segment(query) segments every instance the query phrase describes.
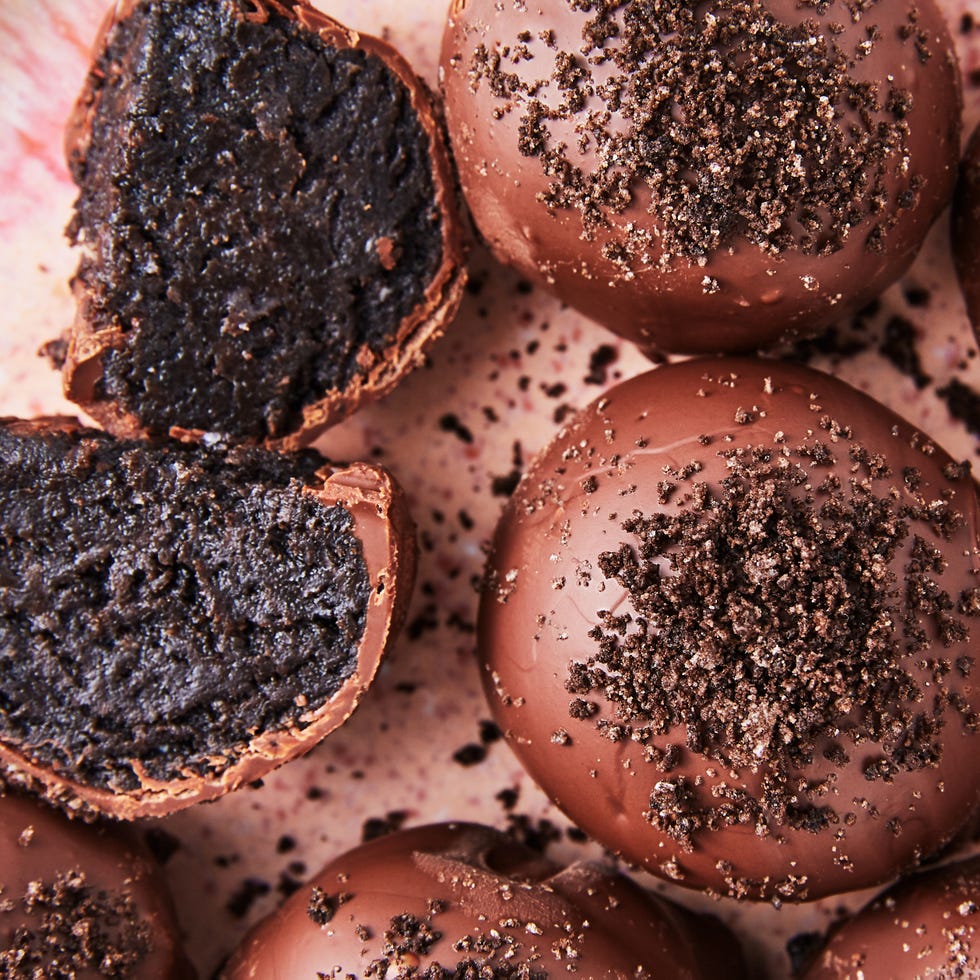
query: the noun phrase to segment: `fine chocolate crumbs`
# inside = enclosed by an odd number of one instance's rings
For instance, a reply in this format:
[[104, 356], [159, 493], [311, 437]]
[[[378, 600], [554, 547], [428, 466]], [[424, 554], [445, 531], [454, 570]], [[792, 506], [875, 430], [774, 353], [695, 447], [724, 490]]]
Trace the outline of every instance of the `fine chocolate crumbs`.
[[469, 743], [453, 753], [452, 757], [455, 762], [464, 767], [470, 767], [481, 763], [487, 758], [487, 750], [485, 746], [477, 743]]
[[[466, 955], [452, 966], [447, 967], [436, 961], [425, 966], [417, 965], [421, 957], [428, 956], [442, 937], [434, 921], [444, 908], [440, 901], [430, 901], [429, 916], [424, 919], [407, 912], [391, 918], [389, 927], [385, 932], [380, 956], [365, 966], [364, 975], [369, 980], [547, 980], [548, 972], [533, 969], [531, 965], [537, 954], [521, 958], [522, 943], [509, 933], [494, 929], [475, 937], [466, 935], [452, 944], [453, 952]], [[510, 926], [517, 928], [524, 925], [515, 921]]]
[[106, 352], [101, 390], [162, 434], [175, 425], [254, 438], [275, 437], [296, 428], [304, 408], [357, 377], [390, 345], [403, 320], [424, 301], [424, 289], [442, 262], [442, 229], [435, 203], [429, 144], [405, 85], [380, 58], [356, 49], [341, 49], [272, 10], [266, 23], [257, 23], [246, 0], [171, 3], [143, 0], [113, 29], [93, 71], [98, 97], [89, 148], [70, 162], [80, 193], [68, 237], [86, 246], [78, 274], [92, 328], [122, 332], [124, 346]]
[[38, 356], [48, 361], [51, 367], [57, 371], [61, 371], [66, 363], [69, 344], [69, 338], [67, 333], [59, 337], [44, 343], [37, 351]]
[[586, 384], [601, 386], [606, 386], [608, 379], [608, 370], [618, 359], [618, 348], [608, 344], [602, 344], [590, 353], [588, 373], [583, 379]]
[[250, 877], [243, 880], [239, 886], [226, 903], [226, 909], [235, 919], [241, 919], [246, 916], [256, 900], [268, 894], [271, 889], [269, 883], [261, 879]]
[[153, 826], [146, 829], [143, 835], [145, 842], [156, 860], [161, 866], [165, 865], [181, 847], [180, 839], [168, 831], [160, 827]]
[[943, 387], [937, 389], [936, 394], [946, 401], [950, 415], [954, 418], [963, 422], [968, 430], [976, 436], [980, 436], [980, 394], [954, 377]]
[[809, 964], [817, 952], [824, 946], [825, 938], [821, 932], [803, 932], [793, 936], [786, 942], [786, 953], [790, 963], [790, 975], [796, 977]]
[[[919, 182], [913, 173], [898, 193], [889, 187], [891, 169], [906, 155], [912, 95], [887, 81], [859, 82], [851, 71], [874, 43], [869, 39], [849, 51], [825, 24], [837, 0], [806, 0], [814, 15], [797, 25], [780, 23], [759, 0], [716, 0], [709, 8], [651, 0], [564, 0], [570, 8], [591, 13], [576, 51], [549, 52], [532, 41], [524, 47], [534, 78], [511, 71], [502, 47], [478, 45], [468, 66], [471, 88], [487, 82], [503, 113], [520, 112], [519, 152], [537, 160], [551, 183], [541, 199], [550, 210], [578, 210], [586, 238], [609, 225], [609, 217], [632, 206], [636, 185], [647, 185], [658, 233], [635, 227], [605, 245], [605, 257], [626, 267], [641, 264], [669, 265], [674, 256], [701, 260], [739, 236], [774, 255], [793, 247], [813, 255], [834, 253], [860, 225], [869, 249], [880, 250], [889, 225], [879, 216], [891, 206], [913, 206]], [[921, 61], [929, 56], [911, 10], [901, 36]], [[572, 131], [577, 135], [577, 147], [564, 142]]]
[[811, 762], [818, 741], [843, 732], [853, 743], [877, 743], [878, 756], [865, 775], [883, 779], [938, 763], [946, 707], [960, 714], [966, 732], [980, 725], [936, 670], [934, 692], [925, 691], [909, 671], [928, 647], [927, 622], [945, 645], [966, 640], [970, 607], [972, 595], [950, 596], [940, 585], [946, 559], [931, 542], [934, 534], [947, 540], [963, 519], [945, 499], [929, 500], [918, 494], [904, 503], [890, 481], [904, 477], [908, 495], [914, 494], [918, 473], [892, 474], [885, 460], [852, 441], [847, 452], [854, 465], [850, 480], [816, 478], [813, 465], [832, 461], [850, 432], [827, 417], [819, 423], [834, 439], [829, 448], [814, 437], [792, 450], [763, 447], [722, 450], [729, 474], [718, 489], [691, 480], [684, 510], [646, 516], [637, 511], [621, 525], [631, 538], [598, 558], [600, 572], [628, 590], [632, 612], [600, 612], [600, 623], [589, 632], [599, 650], [590, 660], [571, 663], [565, 688], [573, 695], [569, 715], [577, 718], [593, 692], [615, 704], [615, 722], [603, 717], [593, 723], [611, 741], [630, 739], [647, 746], [650, 763], [661, 761], [653, 741], [676, 726], [686, 726], [688, 748], [730, 766], [764, 773], [759, 799], [724, 783], [713, 787], [709, 804], [688, 778], [664, 776], [653, 789], [647, 819], [687, 848], [700, 828], [747, 822], [760, 834], [772, 833], [772, 823], [817, 831], [839, 820], [833, 809], [809, 802], [813, 788], [800, 789], [792, 773]]
[[490, 745], [500, 741], [503, 737], [503, 733], [497, 724], [493, 720], [485, 719], [479, 721], [479, 735], [481, 743], [485, 745]]
[[327, 925], [333, 918], [340, 906], [349, 901], [352, 896], [347, 893], [340, 893], [336, 895], [330, 895], [318, 886], [314, 886], [311, 891], [307, 912], [308, 918], [317, 925], [322, 927]]
[[879, 346], [879, 352], [901, 371], [913, 379], [917, 388], [921, 390], [929, 384], [931, 379], [923, 370], [916, 345], [916, 328], [910, 321], [901, 316], [896, 315], [889, 318], [884, 327], [884, 335]]
[[462, 423], [456, 415], [452, 413], [447, 413], [440, 418], [439, 422], [439, 426], [442, 431], [454, 434], [458, 438], [463, 442], [467, 444], [471, 444], [475, 441], [473, 435], [470, 429]]
[[114, 980], [141, 977], [140, 964], [152, 949], [150, 929], [141, 919], [132, 899], [126, 892], [94, 891], [83, 871], [73, 870], [58, 875], [51, 881], [37, 880], [29, 882], [22, 897], [3, 893], [4, 900], [16, 901], [26, 915], [25, 923], [7, 937], [5, 946], [0, 947], [0, 977], [72, 978], [79, 975], [96, 975]]
[[364, 843], [382, 837], [400, 830], [407, 820], [409, 815], [407, 811], [389, 811], [384, 818], [375, 817], [365, 820], [362, 826], [361, 841]]

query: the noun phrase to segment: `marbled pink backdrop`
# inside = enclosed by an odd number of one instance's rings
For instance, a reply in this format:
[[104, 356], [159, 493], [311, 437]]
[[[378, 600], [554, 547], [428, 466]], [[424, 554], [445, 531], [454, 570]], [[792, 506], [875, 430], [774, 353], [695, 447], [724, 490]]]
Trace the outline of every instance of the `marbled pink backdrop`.
[[[535, 291], [477, 249], [472, 259], [476, 284], [457, 322], [433, 350], [430, 361], [386, 400], [329, 433], [318, 445], [333, 458], [375, 457], [392, 468], [409, 493], [423, 543], [420, 576], [408, 630], [353, 720], [309, 755], [267, 778], [263, 784], [154, 825], [171, 852], [166, 864], [191, 951], [207, 978], [250, 924], [273, 907], [287, 890], [333, 855], [361, 840], [366, 821], [392, 814], [410, 824], [460, 817], [535, 831], [567, 825], [530, 782], [505, 746], [481, 723], [489, 718], [474, 660], [475, 580], [510, 477], [546, 442], [565, 413], [599, 395], [602, 386], [649, 366], [632, 348]], [[74, 195], [62, 157], [62, 125], [86, 70], [88, 45], [104, 12], [103, 0], [0, 0], [0, 415], [73, 411], [60, 395], [59, 379], [34, 352], [68, 325], [74, 312], [67, 284], [75, 263], [62, 235]], [[820, 356], [813, 361], [868, 389], [961, 457], [978, 456], [978, 433], [953, 418], [937, 391], [954, 376], [980, 393], [980, 365], [952, 274], [944, 218], [906, 280], [886, 293], [883, 311], [855, 335], [865, 349], [846, 358]], [[434, 86], [445, 3], [440, 0], [321, 0], [320, 6], [352, 27], [389, 37]], [[689, 905], [710, 906], [739, 929], [764, 975], [786, 976], [785, 939], [801, 930], [819, 928], [842, 906], [838, 899], [801, 908], [752, 907], [708, 900], [656, 883]], [[959, 48], [965, 83], [967, 131], [980, 122], [980, 11], [975, 0], [944, 0]], [[923, 371], [934, 380], [922, 389], [881, 352], [893, 314], [910, 322]], [[550, 852], [568, 858], [596, 849], [560, 833]], [[452, 757], [465, 746], [480, 761], [465, 766]], [[499, 792], [514, 791], [517, 802], [509, 812]], [[966, 16], [971, 6], [979, 23], [971, 29]]]

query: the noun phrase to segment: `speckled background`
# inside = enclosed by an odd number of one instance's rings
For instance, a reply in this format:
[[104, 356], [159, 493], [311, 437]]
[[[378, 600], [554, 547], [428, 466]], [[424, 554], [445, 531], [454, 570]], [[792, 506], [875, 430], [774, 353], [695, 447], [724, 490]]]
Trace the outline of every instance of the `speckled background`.
[[[563, 859], [602, 853], [573, 830], [535, 788], [497, 734], [477, 679], [474, 626], [483, 552], [504, 500], [526, 464], [569, 413], [597, 397], [604, 387], [650, 366], [635, 350], [519, 280], [476, 247], [472, 256], [472, 285], [459, 318], [432, 351], [429, 361], [388, 398], [332, 431], [317, 444], [335, 459], [371, 458], [390, 466], [407, 490], [420, 531], [421, 566], [408, 627], [355, 717], [310, 755], [278, 771], [257, 786], [148, 826], [176, 896], [191, 952], [204, 978], [211, 976], [246, 928], [333, 855], [387, 828], [453, 818], [479, 820], [509, 829]], [[62, 125], [84, 76], [91, 39], [104, 12], [103, 0], [0, 0], [0, 415], [74, 411], [61, 397], [59, 379], [35, 353], [41, 343], [61, 333], [74, 315], [67, 283], [76, 263], [62, 235], [74, 196], [62, 156]], [[980, 362], [953, 277], [944, 216], [910, 274], [884, 296], [877, 309], [839, 328], [832, 343], [801, 353], [873, 393], [962, 458], [977, 458], [980, 433]], [[843, 907], [858, 904], [868, 893], [792, 909], [718, 902], [644, 879], [689, 905], [714, 909], [739, 931], [761, 976], [788, 976], [785, 942], [799, 931], [820, 929]], [[352, 27], [388, 37], [434, 86], [445, 5], [444, 0], [321, 0], [320, 6]], [[975, 0], [942, 0], [957, 40], [966, 90], [965, 132], [980, 122], [980, 8]]]

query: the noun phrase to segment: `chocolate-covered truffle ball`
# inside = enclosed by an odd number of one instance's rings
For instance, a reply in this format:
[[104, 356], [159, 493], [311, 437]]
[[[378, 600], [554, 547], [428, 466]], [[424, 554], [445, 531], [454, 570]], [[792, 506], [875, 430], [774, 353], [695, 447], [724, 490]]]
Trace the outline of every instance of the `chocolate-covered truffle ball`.
[[53, 978], [135, 980], [188, 980], [196, 974], [181, 950], [172, 904], [155, 861], [134, 835], [117, 828], [71, 821], [35, 800], [10, 794], [0, 796], [0, 976], [11, 978]]
[[842, 0], [719, 0], [697, 5], [618, 0], [536, 0], [532, 3], [454, 0], [441, 54], [448, 124], [465, 196], [477, 225], [495, 254], [591, 317], [641, 346], [679, 352], [744, 352], [822, 327], [865, 304], [903, 273], [952, 192], [959, 147], [959, 80], [949, 32], [933, 0], [902, 0], [858, 5]]
[[738, 944], [715, 918], [694, 915], [639, 888], [632, 881], [597, 864], [577, 863], [564, 868], [495, 830], [472, 824], [444, 824], [399, 832], [361, 846], [335, 860], [249, 935], [226, 969], [225, 980], [276, 977], [478, 977], [535, 980], [569, 972], [592, 978], [672, 977], [705, 978], [744, 976]]
[[801, 980], [924, 980], [932, 978], [967, 978], [980, 976], [980, 859], [974, 858], [912, 877], [893, 886], [834, 932], [824, 948], [802, 975]]
[[441, 122], [427, 86], [388, 43], [344, 27], [303, 0], [118, 0], [96, 42], [95, 57], [65, 137], [69, 165], [79, 193], [69, 237], [84, 249], [73, 287], [78, 305], [64, 370], [65, 394], [118, 436], [221, 433], [237, 440], [293, 447], [390, 389], [414, 366], [457, 311], [465, 281], [456, 193]]
[[970, 318], [975, 330], [980, 338], [980, 126], [972, 135], [962, 162], [952, 211], [953, 253], [957, 272]]
[[527, 472], [503, 514], [493, 545], [478, 629], [485, 684], [495, 716], [530, 774], [571, 818], [613, 851], [681, 884], [747, 897], [805, 899], [875, 884], [937, 849], [956, 832], [980, 799], [978, 690], [974, 668], [980, 642], [980, 516], [976, 488], [968, 470], [873, 399], [820, 372], [779, 362], [724, 358], [691, 361], [654, 370], [615, 387], [563, 429]]

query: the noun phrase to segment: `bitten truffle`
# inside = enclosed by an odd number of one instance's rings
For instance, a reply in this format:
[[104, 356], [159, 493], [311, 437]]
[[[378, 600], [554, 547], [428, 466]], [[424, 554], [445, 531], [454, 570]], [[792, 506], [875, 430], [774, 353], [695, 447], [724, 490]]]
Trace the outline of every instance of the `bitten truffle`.
[[404, 616], [414, 576], [415, 533], [400, 490], [384, 469], [364, 464], [332, 468], [314, 451], [284, 455], [246, 446], [229, 450], [193, 445], [119, 441], [66, 419], [27, 421], [0, 420], [0, 703], [0, 779], [26, 785], [71, 808], [87, 806], [120, 818], [158, 815], [222, 794], [305, 752], [349, 717], [367, 688]]
[[236, 440], [293, 447], [392, 387], [421, 357], [458, 308], [465, 279], [455, 192], [440, 122], [427, 87], [389, 44], [346, 28], [301, 0], [126, 0], [115, 5], [97, 42], [94, 62], [67, 129], [67, 156], [79, 193], [69, 234], [83, 254], [73, 286], [78, 306], [63, 372], [66, 394], [117, 436], [220, 433]]
[[691, 361], [646, 373], [610, 390], [559, 433], [522, 479], [496, 530], [480, 612], [479, 641], [487, 692], [498, 722], [531, 775], [572, 819], [615, 853], [682, 884], [748, 898], [805, 899], [873, 885], [937, 850], [957, 832], [980, 800], [977, 657], [980, 640], [980, 507], [971, 472], [873, 399], [824, 374], [776, 361], [724, 358]]
[[119, 828], [71, 821], [43, 804], [17, 795], [0, 795], [0, 976], [7, 978], [63, 978], [67, 980], [147, 980], [187, 980], [197, 975], [181, 949], [173, 908], [161, 875], [149, 852], [135, 836]]
[[825, 947], [799, 980], [927, 980], [931, 978], [966, 978], [980, 976], [980, 859], [975, 858], [917, 875], [894, 886], [833, 932]]
[[957, 272], [969, 316], [975, 331], [980, 340], [980, 126], [972, 134], [961, 166], [952, 213], [953, 254]]
[[717, 0], [697, 5], [616, 0], [537, 0], [533, 3], [454, 0], [441, 52], [447, 119], [465, 196], [479, 230], [497, 256], [556, 293], [562, 300], [643, 347], [680, 352], [746, 352], [819, 329], [862, 306], [902, 274], [952, 193], [959, 150], [960, 86], [951, 37], [933, 0], [854, 3], [847, 0]]
[[737, 942], [714, 917], [694, 915], [641, 889], [625, 877], [596, 864], [578, 863], [564, 868], [491, 828], [468, 824], [444, 824], [397, 832], [359, 847], [334, 861], [251, 933], [225, 969], [226, 980], [280, 976], [423, 978], [478, 977], [490, 980], [536, 980], [567, 973], [598, 979], [639, 977], [740, 978], [744, 976]]

